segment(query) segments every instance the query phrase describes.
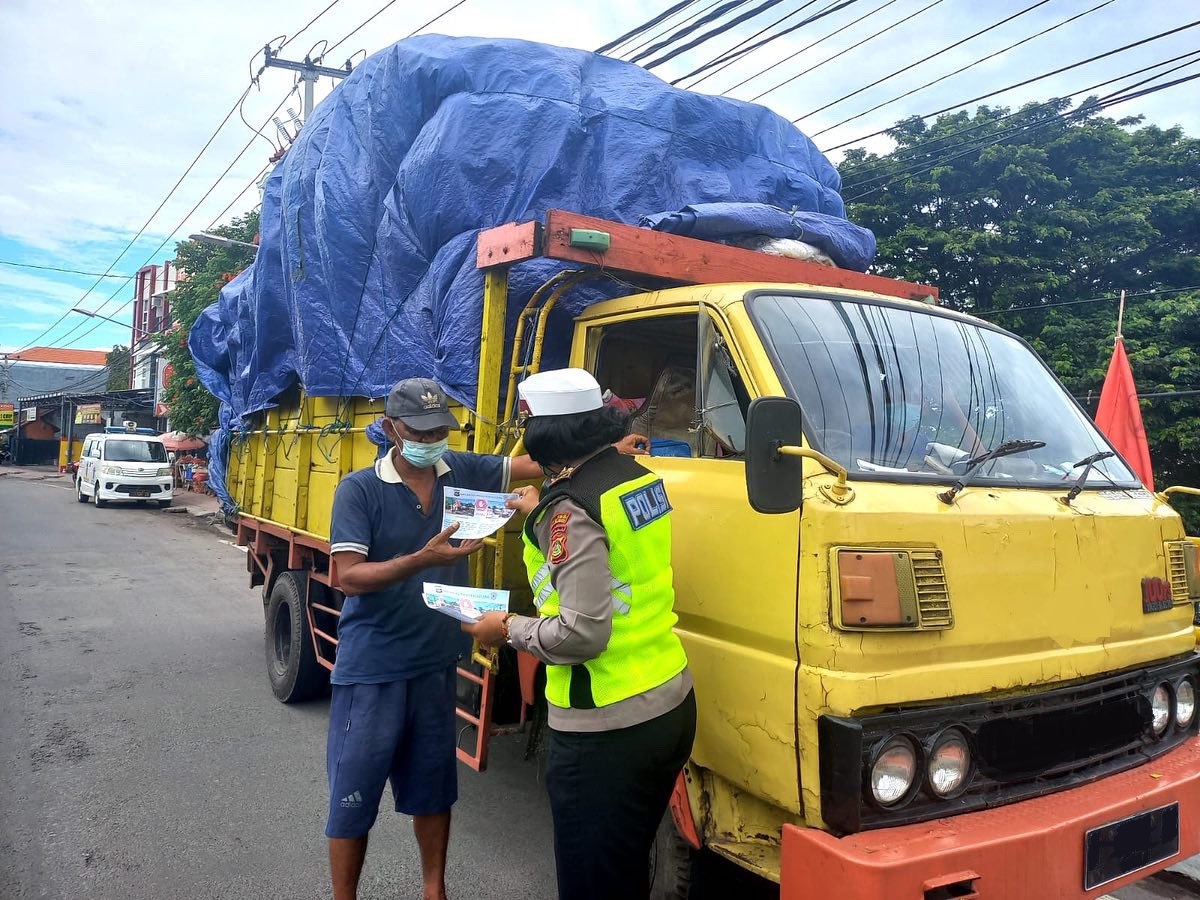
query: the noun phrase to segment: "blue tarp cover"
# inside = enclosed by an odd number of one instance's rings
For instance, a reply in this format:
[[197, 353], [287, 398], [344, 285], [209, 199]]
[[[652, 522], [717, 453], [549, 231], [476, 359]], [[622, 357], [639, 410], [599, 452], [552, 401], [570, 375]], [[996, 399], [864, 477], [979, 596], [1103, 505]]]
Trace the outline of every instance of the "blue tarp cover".
[[[843, 265], [865, 269], [875, 246], [870, 233], [846, 223], [838, 173], [809, 139], [786, 120], [762, 106], [675, 89], [638, 66], [595, 54], [520, 41], [428, 36], [406, 39], [368, 58], [320, 104], [268, 181], [262, 206], [260, 246], [254, 264], [232, 281], [192, 328], [189, 343], [202, 382], [222, 403], [221, 426], [235, 430], [298, 382], [313, 396], [381, 396], [402, 376], [433, 376], [455, 399], [474, 405], [484, 278], [475, 267], [476, 236], [481, 228], [538, 218], [555, 207], [629, 223], [665, 214], [691, 206], [676, 224], [703, 238], [752, 231], [811, 240], [802, 213], [820, 213], [822, 247]], [[594, 302], [623, 292], [617, 285], [594, 285], [573, 291], [560, 303], [548, 337], [545, 364], [563, 361], [570, 336], [569, 319]], [[539, 260], [515, 266], [510, 275], [513, 317], [528, 294], [562, 265]], [[725, 224], [703, 229], [696, 222], [710, 217], [703, 204], [718, 204]]]

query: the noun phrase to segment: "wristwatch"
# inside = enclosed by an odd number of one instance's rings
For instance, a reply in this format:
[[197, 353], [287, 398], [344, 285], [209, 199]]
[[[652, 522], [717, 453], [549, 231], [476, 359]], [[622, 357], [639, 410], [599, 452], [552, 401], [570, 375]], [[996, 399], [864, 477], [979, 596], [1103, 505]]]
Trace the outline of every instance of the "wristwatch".
[[510, 631], [510, 620], [515, 617], [516, 613], [508, 612], [502, 620], [502, 634], [504, 642], [512, 646], [512, 643]]

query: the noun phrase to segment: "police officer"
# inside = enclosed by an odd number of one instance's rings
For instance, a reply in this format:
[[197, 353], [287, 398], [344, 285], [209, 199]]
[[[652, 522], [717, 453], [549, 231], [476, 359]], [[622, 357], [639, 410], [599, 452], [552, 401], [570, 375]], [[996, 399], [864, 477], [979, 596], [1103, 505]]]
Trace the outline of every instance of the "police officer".
[[672, 629], [676, 622], [671, 562], [671, 508], [661, 479], [612, 447], [628, 430], [628, 416], [604, 404], [596, 379], [583, 370], [568, 369], [535, 374], [520, 384], [521, 405], [529, 416], [525, 431], [526, 450], [548, 478], [543, 494], [526, 487], [511, 505], [526, 513], [524, 556], [538, 614], [535, 618], [495, 612], [464, 628], [486, 645], [512, 644], [547, 663], [549, 750], [546, 779], [553, 815], [558, 886], [560, 900], [637, 900], [648, 895], [648, 854], [677, 777], [689, 757], [695, 732], [696, 706], [684, 648]]

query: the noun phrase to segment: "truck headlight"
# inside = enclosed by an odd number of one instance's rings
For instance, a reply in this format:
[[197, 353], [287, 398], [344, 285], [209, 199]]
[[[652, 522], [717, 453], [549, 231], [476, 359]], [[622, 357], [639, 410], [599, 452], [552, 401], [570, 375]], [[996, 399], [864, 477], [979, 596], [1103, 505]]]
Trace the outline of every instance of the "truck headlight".
[[170, 467], [162, 467], [158, 469], [157, 475], [160, 477], [167, 477], [171, 475], [172, 471]]
[[971, 769], [971, 753], [966, 736], [957, 729], [953, 728], [944, 732], [935, 742], [929, 754], [927, 766], [927, 777], [930, 790], [939, 798], [946, 799], [956, 794], [966, 785]]
[[1191, 678], [1186, 677], [1177, 684], [1176, 689], [1175, 722], [1179, 728], [1188, 728], [1194, 720], [1196, 711], [1195, 700], [1195, 685]]
[[889, 740], [877, 754], [870, 771], [870, 779], [872, 794], [877, 803], [883, 806], [895, 805], [908, 796], [917, 774], [917, 751], [912, 739], [901, 736]]
[[105, 466], [102, 470], [102, 474], [110, 476], [118, 476], [123, 474], [121, 469], [116, 466]]
[[1171, 721], [1171, 696], [1169, 687], [1165, 684], [1159, 684], [1154, 689], [1151, 695], [1152, 731], [1156, 737], [1162, 737]]

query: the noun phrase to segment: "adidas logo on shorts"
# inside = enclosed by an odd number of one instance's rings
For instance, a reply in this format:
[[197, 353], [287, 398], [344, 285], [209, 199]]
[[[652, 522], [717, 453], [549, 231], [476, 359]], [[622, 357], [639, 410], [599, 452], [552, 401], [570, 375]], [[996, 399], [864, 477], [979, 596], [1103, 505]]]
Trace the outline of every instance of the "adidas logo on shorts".
[[353, 808], [360, 807], [362, 803], [362, 799], [361, 795], [357, 790], [351, 794], [341, 799], [340, 804], [343, 808]]

